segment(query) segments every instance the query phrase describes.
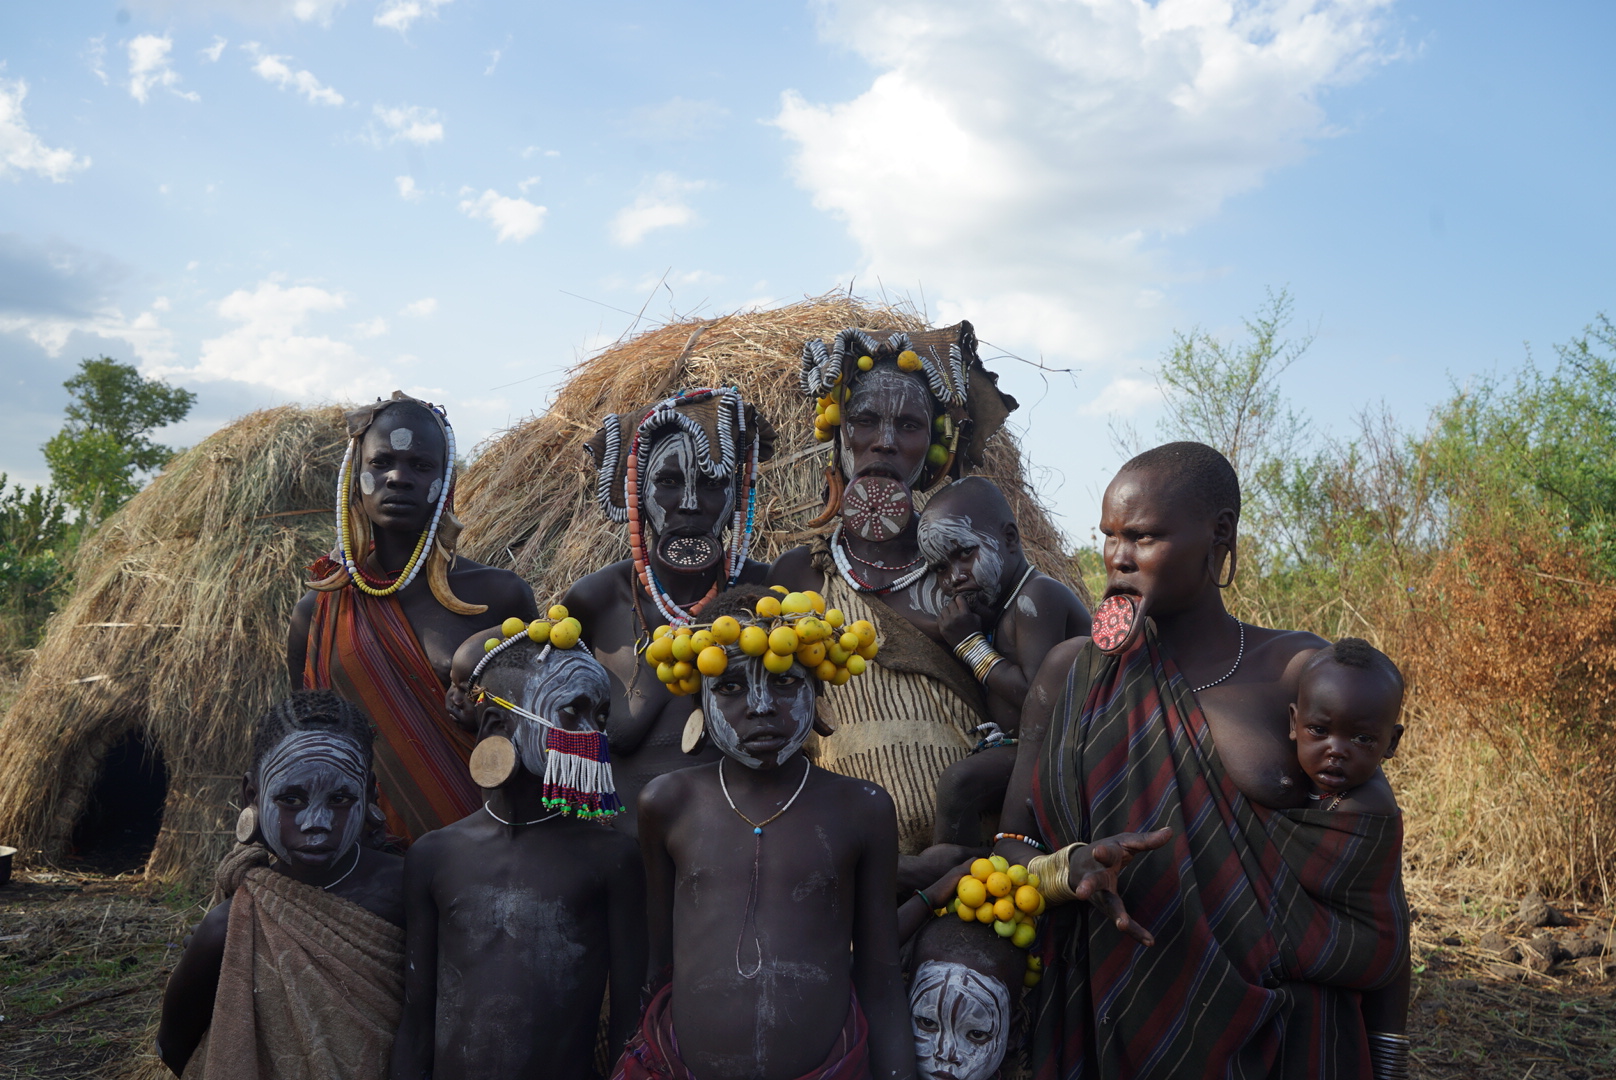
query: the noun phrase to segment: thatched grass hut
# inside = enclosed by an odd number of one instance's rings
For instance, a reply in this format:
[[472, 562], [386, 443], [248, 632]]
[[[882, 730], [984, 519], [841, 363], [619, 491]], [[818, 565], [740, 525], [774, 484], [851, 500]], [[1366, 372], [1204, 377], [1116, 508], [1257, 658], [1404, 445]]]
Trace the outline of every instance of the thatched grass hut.
[[[926, 324], [911, 308], [872, 305], [844, 294], [831, 294], [776, 309], [670, 322], [615, 344], [575, 368], [547, 411], [486, 442], [461, 479], [456, 505], [468, 526], [459, 549], [472, 558], [517, 571], [533, 585], [541, 603], [559, 597], [574, 580], [628, 554], [626, 527], [608, 523], [596, 506], [584, 444], [606, 413], [631, 411], [687, 386], [734, 385], [774, 423], [778, 436], [774, 459], [764, 465], [754, 557], [767, 562], [808, 537], [805, 526], [821, 509], [827, 449], [812, 438], [813, 403], [801, 395], [798, 378], [803, 343], [816, 336], [828, 340], [844, 327], [919, 330]], [[984, 475], [1001, 485], [1016, 510], [1030, 557], [1043, 570], [1083, 592], [1079, 572], [1064, 550], [1062, 538], [1026, 481], [1020, 449], [1011, 435], [1002, 430], [990, 440]]]
[[[302, 592], [303, 571], [331, 542], [329, 503], [346, 438], [340, 409], [284, 407], [249, 414], [184, 453], [88, 539], [75, 561], [76, 585], [68, 604], [53, 618], [17, 698], [0, 724], [0, 841], [17, 845], [28, 861], [54, 860], [66, 853], [88, 816], [125, 823], [147, 810], [118, 800], [150, 796], [152, 778], [167, 785], [160, 797], [161, 829], [145, 872], [155, 877], [206, 876], [228, 846], [253, 720], [287, 688], [284, 639], [292, 607]], [[108, 775], [134, 762], [149, 770], [145, 787], [108, 787]]]

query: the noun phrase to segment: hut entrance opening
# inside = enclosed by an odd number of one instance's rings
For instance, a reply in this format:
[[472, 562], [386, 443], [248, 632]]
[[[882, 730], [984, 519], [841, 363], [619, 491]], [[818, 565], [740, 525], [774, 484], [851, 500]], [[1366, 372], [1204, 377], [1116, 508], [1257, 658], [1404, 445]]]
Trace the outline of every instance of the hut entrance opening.
[[148, 741], [144, 729], [135, 726], [123, 734], [109, 749], [87, 803], [74, 829], [71, 848], [77, 867], [109, 875], [142, 869], [150, 856], [162, 824], [168, 781], [167, 768], [157, 747]]

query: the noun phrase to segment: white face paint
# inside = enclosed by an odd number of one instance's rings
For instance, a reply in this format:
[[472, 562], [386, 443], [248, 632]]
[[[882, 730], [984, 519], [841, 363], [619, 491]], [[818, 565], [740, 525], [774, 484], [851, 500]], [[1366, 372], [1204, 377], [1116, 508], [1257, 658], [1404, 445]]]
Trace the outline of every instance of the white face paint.
[[363, 494], [367, 496], [374, 494], [376, 487], [376, 478], [374, 474], [368, 471], [362, 471], [359, 476], [359, 485]]
[[442, 490], [443, 482], [440, 478], [434, 480], [429, 487], [427, 495], [429, 504], [436, 504]]
[[[896, 421], [906, 411], [912, 411], [923, 417], [931, 417], [931, 396], [917, 377], [905, 374], [892, 367], [880, 366], [858, 379], [853, 385], [850, 397], [842, 411], [844, 418], [869, 412], [879, 417], [881, 442], [891, 445], [896, 441]], [[855, 474], [854, 456], [844, 435], [841, 452], [841, 465], [844, 476], [852, 478]], [[926, 462], [924, 456], [904, 483], [912, 489], [925, 469]]]
[[726, 649], [730, 661], [725, 673], [717, 677], [703, 676], [702, 706], [707, 732], [720, 751], [749, 768], [759, 769], [765, 762], [747, 749], [725, 715], [719, 698], [735, 703], [740, 695], [719, 695], [713, 688], [721, 682], [738, 679], [745, 682], [745, 702], [748, 713], [759, 715], [782, 706], [791, 723], [786, 742], [770, 755], [769, 763], [778, 764], [787, 760], [801, 748], [812, 728], [815, 715], [816, 688], [812, 677], [800, 663], [794, 663], [788, 673], [800, 679], [786, 702], [778, 702], [769, 680], [770, 676], [761, 659], [747, 656], [735, 646]]
[[996, 601], [1002, 589], [1003, 562], [1000, 542], [997, 537], [974, 530], [969, 516], [933, 512], [922, 515], [917, 532], [918, 545], [927, 562], [946, 578], [950, 573], [947, 563], [959, 552], [975, 548], [972, 575], [985, 601], [990, 604]]
[[[656, 497], [659, 476], [679, 474], [681, 486], [677, 506], [683, 510], [700, 510], [699, 491], [703, 476], [699, 468], [695, 440], [688, 432], [676, 429], [665, 433], [655, 441], [647, 455], [646, 466], [640, 482], [642, 512], [649, 522], [653, 533], [659, 535], [665, 531], [668, 510]], [[729, 474], [718, 478], [725, 486], [725, 502], [713, 528], [714, 537], [720, 534], [733, 513], [734, 487]]]
[[412, 429], [405, 427], [397, 427], [392, 430], [389, 435], [390, 444], [395, 451], [402, 451], [410, 449], [414, 440], [414, 433]]
[[[543, 664], [538, 663], [539, 652], [533, 652], [520, 691], [511, 698], [512, 703], [564, 730], [579, 731], [599, 731], [597, 715], [610, 700], [610, 680], [604, 669], [589, 653], [579, 650], [551, 650]], [[517, 715], [513, 740], [522, 766], [534, 775], [542, 777], [545, 771], [545, 725]], [[569, 706], [575, 708], [572, 717], [562, 715]]]
[[[306, 846], [322, 846], [340, 817], [342, 831], [334, 837], [337, 850], [329, 865], [335, 865], [358, 839], [364, 824], [368, 776], [361, 748], [354, 740], [325, 731], [295, 731], [284, 738], [260, 761], [258, 809], [262, 834], [273, 851], [285, 860], [289, 853], [282, 836], [282, 818], [291, 814]], [[301, 808], [282, 807], [280, 798], [301, 803]]]
[[957, 963], [928, 960], [918, 966], [910, 989], [910, 1008], [914, 1031], [918, 1074], [927, 1080], [987, 1080], [1003, 1061], [1008, 1041], [1011, 998], [1003, 982]]

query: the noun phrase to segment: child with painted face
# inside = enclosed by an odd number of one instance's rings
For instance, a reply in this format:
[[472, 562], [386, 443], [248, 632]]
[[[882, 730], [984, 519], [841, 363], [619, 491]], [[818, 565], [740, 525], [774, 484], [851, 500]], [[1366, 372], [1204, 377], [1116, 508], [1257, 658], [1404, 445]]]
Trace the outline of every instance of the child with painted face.
[[1023, 991], [1027, 955], [986, 926], [948, 916], [927, 921], [911, 946], [909, 1001], [918, 1073], [922, 1080], [987, 1080], [997, 1074], [1016, 1042], [1015, 1007]]
[[1343, 638], [1313, 654], [1300, 675], [1296, 701], [1290, 705], [1290, 738], [1296, 745], [1298, 761], [1311, 784], [1309, 795], [1314, 809], [1380, 814], [1399, 813], [1395, 799], [1380, 764], [1394, 755], [1404, 729], [1398, 722], [1405, 685], [1397, 666], [1384, 654], [1360, 638]]
[[[754, 627], [780, 633], [782, 620], [753, 614], [771, 593], [742, 587], [720, 596], [708, 613], [717, 625], [727, 616], [745, 629], [723, 649], [726, 661], [721, 674], [702, 674], [698, 713], [690, 719], [724, 755], [718, 762], [664, 774], [642, 789], [638, 832], [646, 864], [653, 972], [671, 971], [671, 981], [655, 994], [615, 1075], [632, 1079], [700, 1076], [702, 1080], [875, 1077], [890, 1080], [914, 1076], [914, 1051], [901, 980], [894, 904], [898, 833], [892, 799], [875, 784], [815, 768], [800, 750], [814, 723], [820, 680], [798, 657], [757, 649]], [[710, 653], [702, 670], [718, 666]]]
[[371, 723], [361, 709], [328, 691], [302, 691], [278, 704], [260, 720], [254, 734], [251, 766], [243, 781], [244, 808], [237, 824], [237, 846], [218, 868], [218, 893], [224, 897], [195, 930], [167, 985], [157, 1040], [158, 1054], [175, 1073], [210, 1080], [254, 1076], [284, 1080], [383, 1077], [403, 996], [402, 859], [368, 848], [360, 838], [381, 816], [373, 801]]
[[584, 647], [560, 649], [533, 641], [525, 627], [501, 641], [499, 631], [465, 681], [468, 708], [479, 734], [470, 769], [486, 801], [478, 812], [418, 840], [408, 852], [404, 877], [408, 930], [405, 1007], [392, 1057], [392, 1080], [476, 1077], [582, 1079], [592, 1075], [597, 1025], [610, 977], [609, 1030], [614, 1055], [634, 1026], [646, 968], [644, 881], [635, 841], [602, 823], [617, 807], [602, 727], [611, 702], [608, 674]]

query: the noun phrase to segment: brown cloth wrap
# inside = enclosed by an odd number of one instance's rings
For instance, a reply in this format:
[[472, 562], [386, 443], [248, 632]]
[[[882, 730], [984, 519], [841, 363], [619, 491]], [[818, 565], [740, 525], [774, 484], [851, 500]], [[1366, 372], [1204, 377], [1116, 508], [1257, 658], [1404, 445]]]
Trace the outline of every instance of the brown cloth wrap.
[[[647, 1007], [639, 1030], [631, 1040], [612, 1075], [612, 1080], [697, 1080], [681, 1058], [673, 1022], [671, 1000], [672, 983], [667, 983], [655, 994]], [[867, 1040], [868, 1024], [855, 995], [849, 1004], [847, 1018], [824, 1063], [797, 1080], [863, 1080], [870, 1077]]]
[[268, 854], [261, 846], [240, 845], [220, 867], [220, 889], [235, 883], [212, 1021], [206, 1037], [185, 1069], [184, 1080], [383, 1080], [403, 1005], [404, 931], [356, 904], [301, 883], [264, 865]]

